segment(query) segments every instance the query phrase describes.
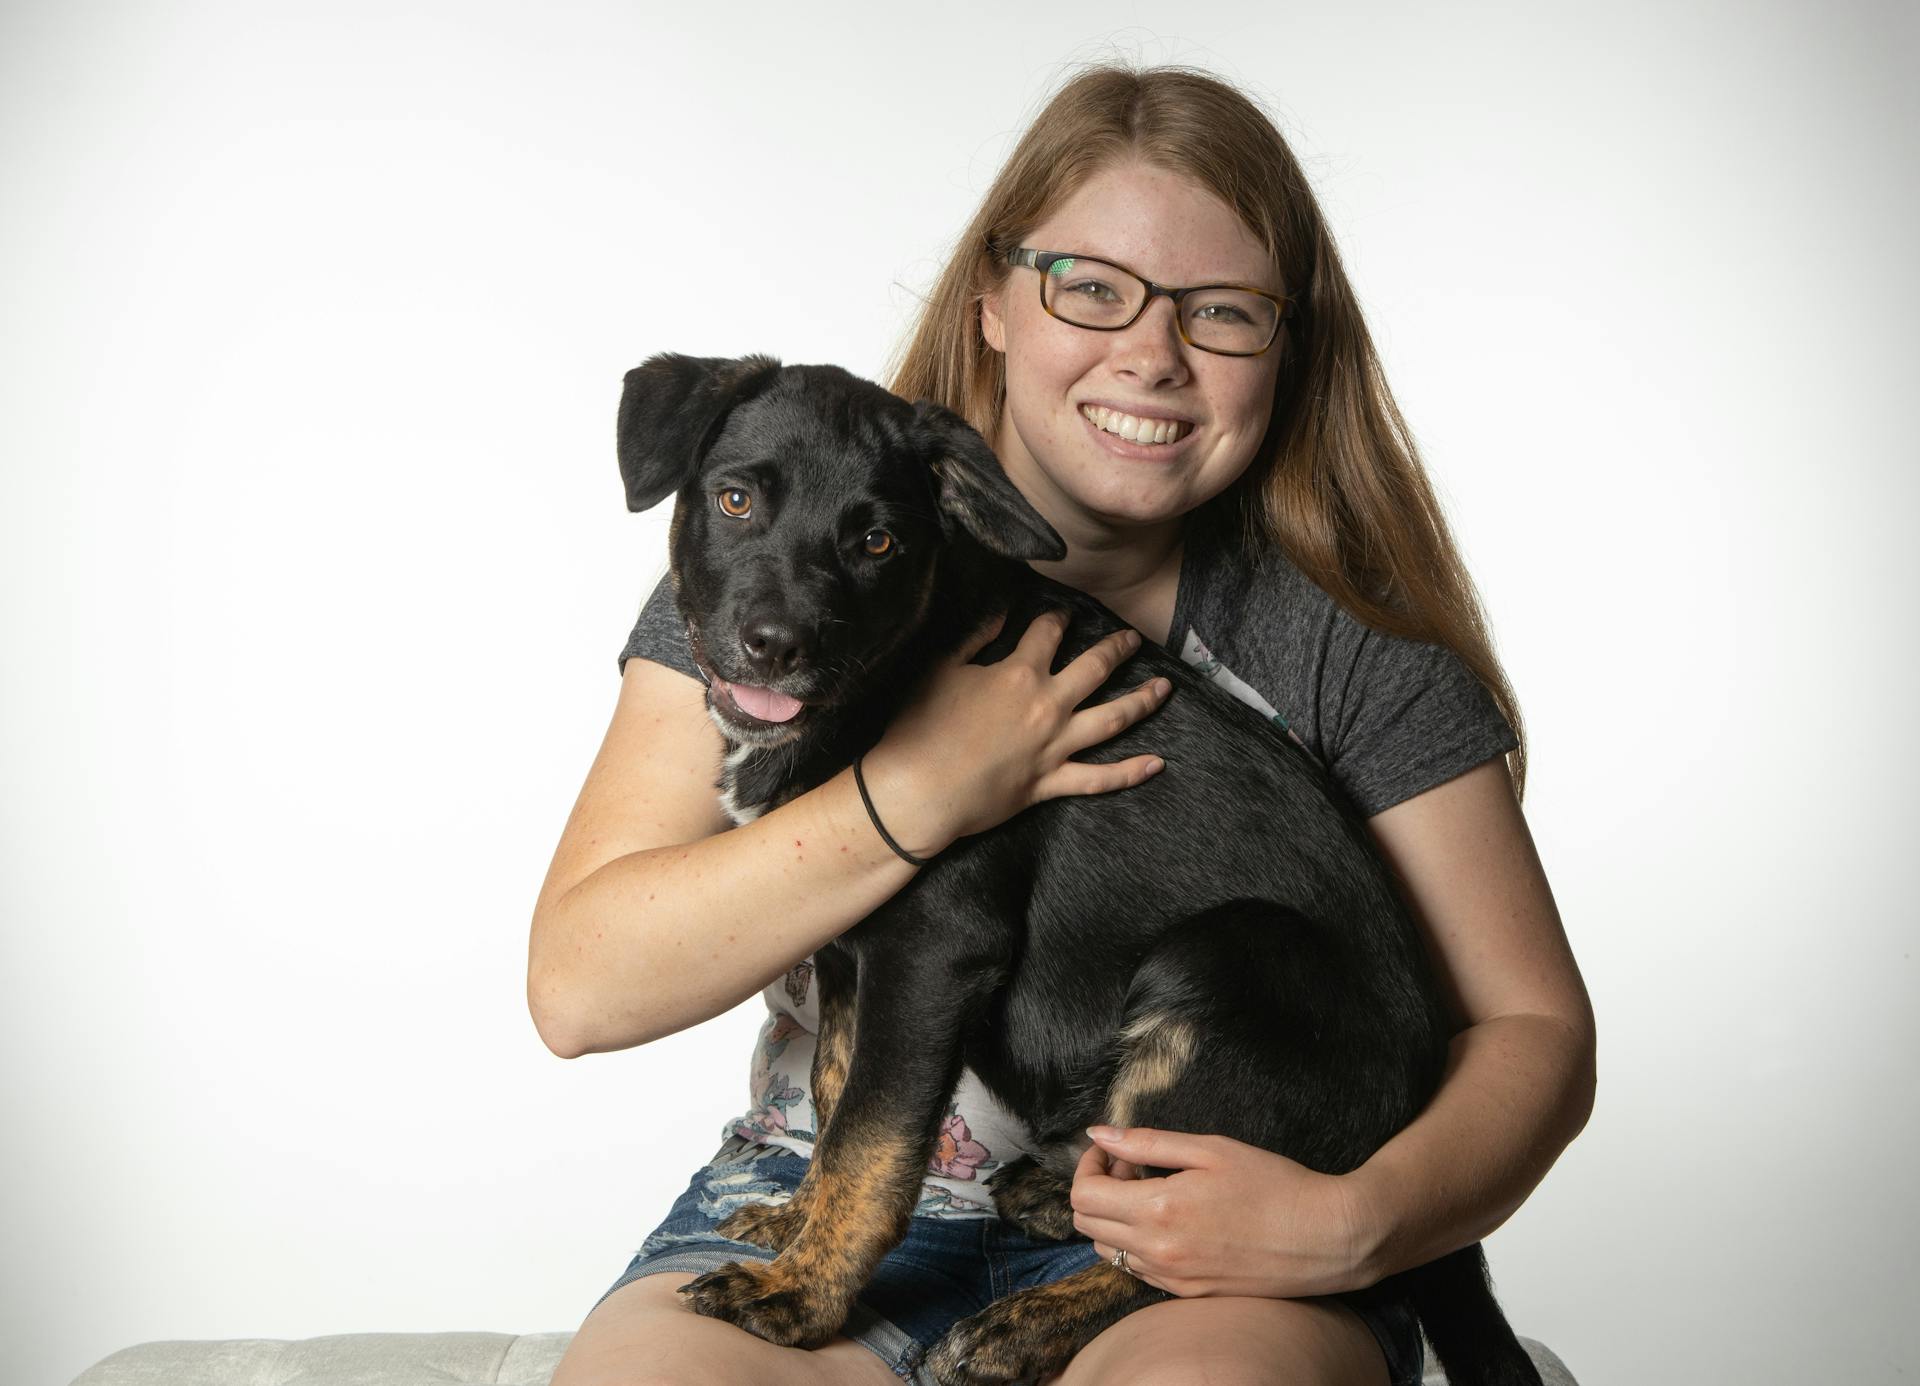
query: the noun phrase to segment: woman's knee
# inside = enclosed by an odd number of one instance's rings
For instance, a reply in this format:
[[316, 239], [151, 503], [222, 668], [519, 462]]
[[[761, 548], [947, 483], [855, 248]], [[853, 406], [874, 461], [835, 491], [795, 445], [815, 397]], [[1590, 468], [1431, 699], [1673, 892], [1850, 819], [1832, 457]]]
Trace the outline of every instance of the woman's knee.
[[1105, 1330], [1077, 1354], [1057, 1380], [1057, 1386], [1385, 1386], [1388, 1371], [1380, 1348], [1359, 1318], [1343, 1308], [1313, 1302], [1222, 1297], [1164, 1301], [1130, 1315]]
[[550, 1386], [669, 1386], [700, 1381], [746, 1385], [746, 1378], [728, 1371], [726, 1343], [712, 1343], [712, 1328], [727, 1328], [687, 1312], [676, 1291], [691, 1275], [659, 1274], [634, 1280], [607, 1295], [587, 1316], [557, 1366]]

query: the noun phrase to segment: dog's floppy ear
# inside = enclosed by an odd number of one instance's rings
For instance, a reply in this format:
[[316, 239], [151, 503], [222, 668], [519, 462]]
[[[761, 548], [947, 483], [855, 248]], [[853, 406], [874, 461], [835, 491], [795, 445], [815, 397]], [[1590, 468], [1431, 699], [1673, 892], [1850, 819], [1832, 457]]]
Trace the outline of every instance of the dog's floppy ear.
[[763, 389], [781, 367], [778, 360], [761, 354], [742, 358], [701, 358], [669, 353], [652, 357], [625, 375], [617, 428], [617, 451], [630, 511], [643, 512], [691, 480], [729, 411]]
[[1068, 551], [1060, 536], [1009, 480], [988, 442], [958, 415], [934, 402], [921, 400], [913, 408], [934, 477], [942, 522], [950, 529], [957, 524], [988, 549], [1018, 560], [1061, 560]]

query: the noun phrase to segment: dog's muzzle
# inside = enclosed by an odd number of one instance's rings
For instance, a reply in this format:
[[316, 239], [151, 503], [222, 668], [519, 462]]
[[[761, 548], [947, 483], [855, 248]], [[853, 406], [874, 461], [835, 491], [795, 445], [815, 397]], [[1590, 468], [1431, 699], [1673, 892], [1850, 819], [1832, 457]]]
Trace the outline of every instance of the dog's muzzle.
[[[707, 651], [699, 622], [688, 619], [689, 645], [694, 661], [708, 685], [708, 709], [729, 740], [772, 747], [797, 737], [809, 704], [793, 694], [760, 682], [730, 679], [721, 673]], [[762, 648], [783, 663], [806, 652], [795, 642], [781, 637], [763, 640]], [[743, 653], [749, 653], [743, 636]]]

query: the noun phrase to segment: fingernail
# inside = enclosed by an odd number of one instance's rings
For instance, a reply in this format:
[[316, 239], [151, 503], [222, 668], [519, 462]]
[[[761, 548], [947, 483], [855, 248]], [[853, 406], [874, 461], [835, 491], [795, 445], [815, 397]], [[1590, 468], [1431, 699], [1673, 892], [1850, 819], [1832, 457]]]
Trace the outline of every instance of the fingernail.
[[1103, 1125], [1096, 1125], [1086, 1128], [1087, 1135], [1092, 1139], [1109, 1141], [1120, 1139], [1124, 1133], [1121, 1129]]
[[1164, 696], [1170, 693], [1172, 688], [1170, 680], [1162, 678], [1155, 680], [1153, 685], [1155, 693], [1160, 696]]

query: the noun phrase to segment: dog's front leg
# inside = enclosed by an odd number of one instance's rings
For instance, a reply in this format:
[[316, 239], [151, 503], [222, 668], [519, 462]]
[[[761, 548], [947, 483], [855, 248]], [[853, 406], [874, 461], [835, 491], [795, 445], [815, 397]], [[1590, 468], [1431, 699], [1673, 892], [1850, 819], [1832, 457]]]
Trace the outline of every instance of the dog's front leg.
[[[854, 1044], [857, 971], [849, 950], [831, 944], [816, 954], [814, 977], [817, 1003], [818, 1025], [811, 1081], [816, 1146], [827, 1128], [846, 1081]], [[791, 1244], [805, 1224], [807, 1211], [818, 1189], [818, 1163], [811, 1163], [800, 1184], [784, 1204], [746, 1204], [720, 1223], [717, 1230], [724, 1236], [779, 1252]]]
[[827, 1128], [817, 1135], [803, 1224], [777, 1260], [764, 1264], [735, 1263], [698, 1278], [682, 1289], [697, 1312], [726, 1320], [779, 1345], [818, 1346], [837, 1333], [878, 1263], [903, 1237], [917, 1201], [941, 1120], [960, 1072], [960, 1023], [984, 985], [965, 986], [952, 959], [902, 945], [918, 934], [905, 921], [888, 921], [883, 934], [895, 945], [863, 956], [854, 1019], [855, 1039], [844, 1085]]

